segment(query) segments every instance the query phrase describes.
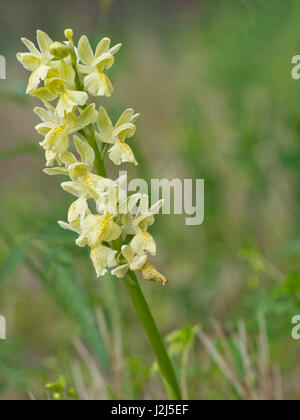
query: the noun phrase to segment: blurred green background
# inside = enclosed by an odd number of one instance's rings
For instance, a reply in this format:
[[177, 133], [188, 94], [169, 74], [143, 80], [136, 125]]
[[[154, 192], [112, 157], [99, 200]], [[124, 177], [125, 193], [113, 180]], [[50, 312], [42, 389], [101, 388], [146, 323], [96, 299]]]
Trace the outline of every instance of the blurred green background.
[[[61, 1], [13, 0], [1, 4], [0, 31], [0, 53], [7, 58], [7, 81], [0, 80], [0, 180], [1, 202], [0, 237], [0, 313], [7, 318], [7, 341], [0, 341], [0, 399], [95, 398], [166, 398], [155, 368], [153, 356], [122, 282], [111, 278], [96, 280], [86, 249], [75, 248], [73, 234], [61, 231], [56, 222], [65, 219], [72, 198], [59, 188], [60, 180], [42, 174], [44, 159], [34, 127], [39, 122], [32, 112], [35, 101], [24, 95], [28, 75], [15, 59], [16, 52], [25, 50], [19, 39], [24, 36], [34, 41], [36, 28], [44, 30], [55, 40], [62, 40], [64, 28], [73, 27], [77, 41], [85, 33], [94, 45], [104, 36], [109, 36], [114, 44], [122, 41], [123, 47], [110, 74], [115, 90], [113, 97], [101, 101], [115, 118], [129, 105], [142, 114], [133, 147], [140, 163], [138, 170], [128, 166], [129, 176], [147, 178], [205, 178], [205, 223], [198, 227], [185, 227], [184, 216], [159, 216], [153, 230], [160, 250], [155, 263], [169, 279], [169, 287], [163, 288], [153, 284], [142, 285], [162, 333], [167, 339], [186, 397], [193, 399], [299, 399], [300, 343], [291, 339], [292, 317], [300, 313], [300, 184], [299, 179], [300, 149], [300, 84], [291, 77], [291, 58], [300, 53], [300, 3], [296, 0], [85, 0]], [[109, 355], [110, 367], [104, 366], [102, 361], [103, 345]]]

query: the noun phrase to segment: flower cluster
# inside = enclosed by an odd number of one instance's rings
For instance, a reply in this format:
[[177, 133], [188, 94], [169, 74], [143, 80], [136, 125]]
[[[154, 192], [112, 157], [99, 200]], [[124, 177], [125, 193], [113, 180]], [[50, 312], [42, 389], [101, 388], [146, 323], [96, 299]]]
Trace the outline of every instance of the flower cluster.
[[[139, 194], [123, 198], [123, 178], [114, 181], [106, 177], [104, 162], [107, 156], [116, 166], [126, 162], [138, 165], [134, 155], [126, 140], [134, 136], [136, 129], [135, 123], [139, 116], [131, 109], [126, 109], [114, 126], [104, 106], [97, 109], [95, 103], [89, 103], [90, 96], [96, 97], [105, 96], [110, 97], [113, 91], [113, 86], [105, 71], [111, 67], [122, 44], [111, 47], [111, 40], [105, 37], [97, 46], [94, 52], [87, 37], [82, 35], [77, 47], [74, 45], [72, 29], [65, 30], [66, 42], [54, 42], [45, 32], [37, 31], [38, 48], [29, 40], [21, 39], [30, 52], [17, 54], [17, 58], [27, 70], [32, 72], [28, 82], [27, 93], [42, 100], [44, 107], [34, 108], [42, 122], [36, 126], [36, 131], [44, 137], [40, 144], [45, 151], [46, 165], [44, 172], [50, 175], [63, 175], [70, 179], [61, 184], [63, 189], [76, 197], [68, 212], [68, 222], [59, 222], [61, 227], [75, 232], [78, 236], [76, 244], [81, 247], [89, 246], [91, 250], [90, 255], [98, 277], [105, 275], [108, 269], [118, 278], [124, 278], [129, 271], [141, 271], [145, 280], [157, 281], [164, 285], [168, 284], [166, 278], [148, 263], [148, 255], [156, 255], [156, 242], [147, 229], [154, 223], [154, 215], [160, 210], [161, 202], [146, 212], [144, 203], [149, 201], [147, 196]], [[93, 214], [90, 208], [96, 209]]]

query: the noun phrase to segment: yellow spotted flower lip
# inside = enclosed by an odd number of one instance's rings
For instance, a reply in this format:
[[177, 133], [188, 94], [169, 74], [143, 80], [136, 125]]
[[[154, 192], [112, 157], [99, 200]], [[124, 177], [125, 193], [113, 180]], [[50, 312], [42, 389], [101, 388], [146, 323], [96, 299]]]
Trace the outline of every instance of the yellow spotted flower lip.
[[117, 251], [115, 251], [108, 247], [101, 245], [95, 248], [92, 248], [90, 256], [93, 263], [98, 278], [105, 275], [108, 272], [107, 268], [111, 268], [116, 266], [117, 265], [117, 261], [116, 257], [117, 255]]
[[[45, 87], [51, 96], [52, 94], [54, 98], [60, 97], [59, 98], [56, 108], [56, 112], [59, 117], [63, 118], [67, 114], [71, 113], [74, 109], [74, 107], [83, 106], [87, 103], [88, 99], [88, 94], [83, 91], [77, 91], [75, 83], [75, 72], [72, 66], [70, 61], [60, 61], [56, 68], [52, 69], [48, 74], [49, 78], [45, 81]], [[34, 95], [38, 96], [37, 91]]]
[[103, 216], [92, 214], [88, 208], [86, 203], [86, 199], [80, 197], [75, 203], [73, 203], [69, 210], [68, 217], [68, 223], [59, 221], [60, 226], [64, 228], [75, 232], [80, 235], [76, 242], [78, 246], [82, 247], [89, 246], [93, 248], [100, 246], [102, 242], [110, 242], [118, 239], [121, 234], [121, 228], [115, 223], [110, 215]]
[[84, 80], [84, 86], [86, 91], [91, 95], [96, 97], [101, 96], [105, 96], [110, 97], [113, 91], [113, 87], [111, 82], [107, 75], [103, 71], [108, 70], [114, 63], [114, 55], [118, 52], [121, 47], [121, 43], [111, 48], [110, 47], [111, 42], [109, 38], [104, 38], [98, 44], [94, 54], [87, 36], [81, 36], [78, 46], [78, 54], [80, 61], [84, 64], [79, 64], [78, 67], [79, 72], [85, 75]]
[[133, 109], [126, 109], [121, 116], [115, 126], [113, 126], [112, 122], [107, 112], [104, 107], [100, 107], [97, 121], [98, 131], [96, 134], [96, 139], [101, 142], [113, 145], [109, 152], [109, 156], [115, 165], [120, 165], [123, 163], [132, 163], [136, 165], [138, 164], [132, 150], [125, 142], [125, 140], [134, 136], [136, 129], [135, 123], [140, 114], [136, 114]]
[[[43, 122], [37, 125], [36, 129], [38, 133], [44, 135], [45, 139], [39, 144], [46, 150], [50, 150], [56, 154], [62, 153], [68, 150], [69, 146], [69, 135], [79, 131], [90, 124], [94, 122], [97, 117], [97, 113], [95, 109], [95, 104], [91, 104], [82, 112], [78, 115], [73, 112], [67, 115], [62, 118], [57, 115], [54, 108], [49, 107], [49, 109], [39, 108], [40, 107], [35, 108], [35, 113], [40, 117]], [[49, 162], [47, 166], [52, 166]]]
[[81, 223], [82, 232], [81, 235], [76, 242], [78, 246], [84, 246], [88, 245], [92, 248], [99, 246], [103, 242], [110, 242], [118, 239], [121, 234], [121, 230], [119, 226], [115, 223], [110, 215], [103, 216], [99, 215], [95, 215], [91, 214], [84, 218]]
[[[57, 160], [64, 166], [54, 167], [44, 169], [44, 172], [49, 175], [67, 175], [74, 181], [78, 181], [83, 183], [85, 178], [86, 178], [92, 169], [94, 163], [95, 155], [94, 151], [89, 144], [80, 139], [78, 136], [74, 136], [74, 142], [76, 150], [80, 159], [78, 160], [76, 156], [72, 153], [67, 151], [59, 154], [59, 158]], [[93, 198], [88, 195], [90, 194], [85, 194], [87, 198]], [[82, 187], [82, 196], [84, 189], [84, 184]]]
[[145, 252], [149, 252], [152, 255], [156, 255], [157, 249], [155, 241], [151, 234], [147, 232], [141, 232], [137, 233], [134, 237], [131, 242], [131, 246], [135, 253], [140, 256], [144, 255]]

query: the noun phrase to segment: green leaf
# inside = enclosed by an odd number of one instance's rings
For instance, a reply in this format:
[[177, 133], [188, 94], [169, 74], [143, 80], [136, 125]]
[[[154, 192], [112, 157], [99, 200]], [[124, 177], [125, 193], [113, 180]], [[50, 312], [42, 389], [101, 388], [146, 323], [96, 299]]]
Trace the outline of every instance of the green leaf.
[[55, 382], [50, 382], [46, 383], [46, 389], [52, 392], [57, 393], [61, 393], [65, 391], [67, 384], [64, 375], [60, 375], [59, 379]]
[[190, 326], [192, 325], [188, 325], [180, 329], [175, 331], [168, 335], [166, 339], [169, 345], [169, 350], [172, 355], [177, 355], [181, 354], [185, 350], [189, 350], [193, 347], [195, 338], [201, 329], [200, 325]]
[[12, 248], [10, 254], [6, 260], [4, 262], [0, 279], [0, 283], [7, 280], [14, 275], [17, 270], [23, 263], [26, 258], [28, 252], [30, 247], [28, 240], [18, 244]]
[[105, 370], [109, 370], [109, 360], [105, 346], [98, 327], [95, 315], [89, 304], [87, 296], [84, 289], [77, 279], [74, 271], [71, 266], [62, 262], [56, 261], [51, 266], [52, 271], [50, 275], [43, 278], [56, 300], [65, 312], [79, 328], [82, 337], [87, 342]]
[[128, 362], [130, 370], [131, 377], [133, 389], [135, 394], [135, 398], [138, 398], [140, 390], [141, 390], [149, 377], [151, 372], [151, 370], [140, 358], [136, 357], [131, 357]]
[[291, 272], [286, 278], [283, 284], [276, 288], [273, 294], [276, 300], [277, 299], [283, 297], [291, 297], [295, 298], [300, 301], [300, 274], [296, 272]]
[[1, 376], [0, 385], [0, 395], [5, 392], [9, 390], [14, 390], [18, 389], [22, 390], [27, 388], [28, 380], [32, 372], [32, 368], [29, 362], [25, 368], [24, 362], [21, 355], [24, 347], [24, 343], [18, 341], [11, 337], [10, 339], [4, 342], [0, 342], [0, 378]]

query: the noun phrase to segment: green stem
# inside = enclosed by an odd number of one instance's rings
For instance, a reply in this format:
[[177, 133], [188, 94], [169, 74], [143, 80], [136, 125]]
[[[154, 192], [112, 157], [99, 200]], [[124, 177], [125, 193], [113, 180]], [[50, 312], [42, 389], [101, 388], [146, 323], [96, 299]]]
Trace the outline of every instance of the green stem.
[[188, 361], [189, 351], [185, 349], [186, 350], [183, 350], [181, 361], [181, 386], [183, 397], [184, 400], [188, 400], [188, 394], [187, 377], [187, 373]]
[[95, 154], [95, 168], [97, 172], [97, 174], [106, 178], [107, 178], [107, 175], [104, 161], [102, 158], [98, 147], [94, 129], [93, 125], [92, 124], [85, 128], [86, 138], [89, 144], [93, 149]]
[[170, 399], [181, 400], [181, 393], [173, 366], [157, 327], [138, 281], [134, 272], [131, 272], [123, 281], [128, 290], [138, 315], [149, 339], [157, 359], [158, 365], [162, 374]]
[[77, 69], [77, 59], [74, 47], [75, 46], [70, 44], [70, 50], [72, 66], [75, 73], [75, 82], [76, 88], [78, 91], [82, 91], [83, 89], [83, 84], [81, 83], [79, 75]]

